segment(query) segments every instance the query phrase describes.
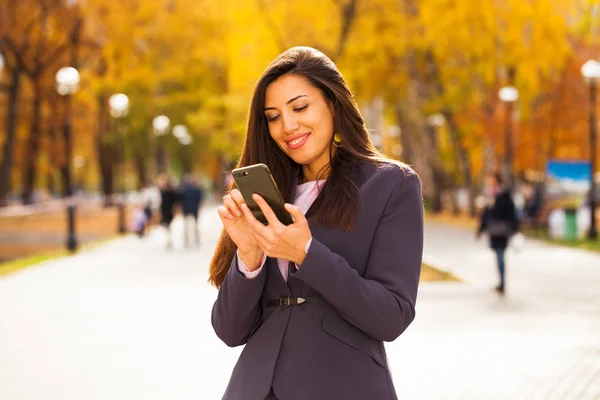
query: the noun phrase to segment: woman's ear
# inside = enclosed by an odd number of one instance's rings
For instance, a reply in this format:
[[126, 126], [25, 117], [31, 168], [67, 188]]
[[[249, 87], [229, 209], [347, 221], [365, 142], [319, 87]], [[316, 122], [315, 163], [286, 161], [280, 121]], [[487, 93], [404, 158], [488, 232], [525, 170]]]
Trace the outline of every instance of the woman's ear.
[[335, 108], [332, 101], [328, 99], [327, 98], [327, 103], [332, 116], [335, 120]]

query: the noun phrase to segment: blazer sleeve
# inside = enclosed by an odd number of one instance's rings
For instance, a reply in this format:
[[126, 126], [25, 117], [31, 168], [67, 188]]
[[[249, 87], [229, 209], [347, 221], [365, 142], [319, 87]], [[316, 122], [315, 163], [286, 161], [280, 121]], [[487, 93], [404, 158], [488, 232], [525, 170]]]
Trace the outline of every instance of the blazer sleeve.
[[393, 341], [408, 327], [415, 317], [415, 306], [423, 252], [423, 205], [420, 181], [417, 175], [409, 169], [391, 177], [395, 182], [384, 181], [395, 186], [376, 228], [364, 277], [360, 276], [342, 257], [332, 252], [323, 244], [314, 238], [304, 261], [294, 276], [302, 280], [317, 291], [350, 323], [375, 339], [382, 341]]
[[252, 331], [259, 322], [261, 315], [261, 310], [259, 302], [266, 280], [266, 268], [262, 268], [258, 276], [251, 279], [245, 277], [238, 269], [237, 256], [234, 256], [232, 263], [223, 283], [219, 290], [217, 299], [213, 306], [211, 320], [214, 330], [219, 338], [230, 347], [242, 345], [246, 343]]

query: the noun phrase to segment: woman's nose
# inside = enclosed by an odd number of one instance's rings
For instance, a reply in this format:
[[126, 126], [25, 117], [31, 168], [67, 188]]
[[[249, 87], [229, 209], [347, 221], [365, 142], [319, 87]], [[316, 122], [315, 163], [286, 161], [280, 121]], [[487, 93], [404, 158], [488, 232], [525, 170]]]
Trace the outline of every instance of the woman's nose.
[[293, 132], [299, 128], [299, 124], [297, 120], [293, 115], [289, 114], [284, 116], [283, 115], [284, 127], [284, 131], [287, 133], [291, 133]]

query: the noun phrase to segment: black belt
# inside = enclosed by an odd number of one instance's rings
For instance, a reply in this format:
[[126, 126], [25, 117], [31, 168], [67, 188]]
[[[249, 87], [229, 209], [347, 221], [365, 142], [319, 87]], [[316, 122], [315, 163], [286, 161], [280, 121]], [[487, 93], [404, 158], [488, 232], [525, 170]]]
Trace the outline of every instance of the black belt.
[[272, 300], [267, 302], [267, 307], [284, 307], [282, 308], [298, 305], [305, 303], [315, 303], [319, 301], [319, 297], [292, 297], [286, 296], [288, 297], [282, 297], [276, 300]]

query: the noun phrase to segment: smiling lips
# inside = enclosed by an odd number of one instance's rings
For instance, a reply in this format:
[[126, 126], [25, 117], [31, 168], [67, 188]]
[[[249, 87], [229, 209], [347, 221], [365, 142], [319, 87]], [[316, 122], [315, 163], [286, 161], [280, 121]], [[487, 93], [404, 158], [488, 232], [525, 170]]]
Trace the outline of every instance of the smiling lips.
[[310, 135], [310, 133], [308, 133], [301, 136], [297, 137], [292, 140], [286, 142], [288, 148], [293, 149], [298, 149], [302, 147], [306, 142], [308, 139]]

